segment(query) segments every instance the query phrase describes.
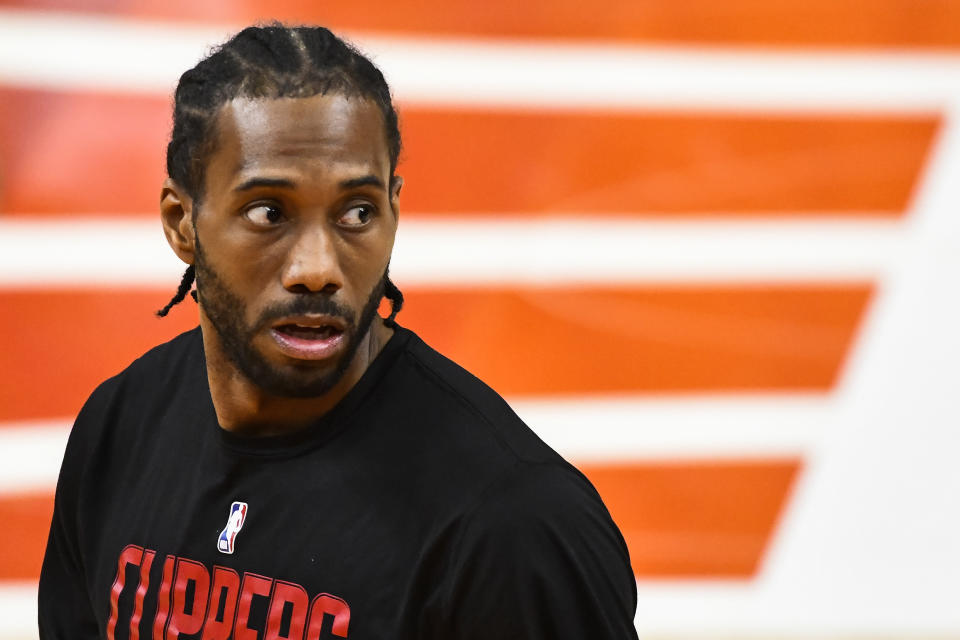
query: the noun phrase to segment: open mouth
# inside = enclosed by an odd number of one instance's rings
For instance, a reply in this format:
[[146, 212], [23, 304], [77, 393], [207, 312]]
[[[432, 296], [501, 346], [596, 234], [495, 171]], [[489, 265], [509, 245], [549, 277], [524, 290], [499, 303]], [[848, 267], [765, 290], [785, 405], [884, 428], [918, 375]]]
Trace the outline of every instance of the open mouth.
[[327, 321], [318, 318], [307, 320], [303, 323], [295, 322], [288, 322], [274, 326], [271, 331], [275, 343], [281, 352], [287, 356], [299, 360], [324, 360], [335, 356], [345, 347], [347, 339], [345, 326], [341, 324], [335, 319]]
[[305, 326], [297, 324], [286, 324], [275, 327], [276, 331], [284, 335], [301, 340], [326, 340], [341, 334], [342, 330], [336, 328], [330, 325], [319, 326]]

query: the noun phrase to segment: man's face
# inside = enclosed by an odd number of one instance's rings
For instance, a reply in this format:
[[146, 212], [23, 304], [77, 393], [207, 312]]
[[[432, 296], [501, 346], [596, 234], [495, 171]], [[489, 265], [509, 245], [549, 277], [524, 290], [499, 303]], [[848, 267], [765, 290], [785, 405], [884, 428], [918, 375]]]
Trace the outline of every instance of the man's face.
[[227, 104], [219, 114], [216, 149], [207, 165], [204, 196], [194, 217], [197, 285], [202, 311], [215, 330], [225, 355], [238, 371], [263, 390], [276, 395], [302, 397], [322, 395], [340, 380], [363, 341], [379, 306], [396, 230], [396, 190], [391, 188], [389, 159], [381, 113], [371, 101], [334, 94], [307, 98], [237, 99]]

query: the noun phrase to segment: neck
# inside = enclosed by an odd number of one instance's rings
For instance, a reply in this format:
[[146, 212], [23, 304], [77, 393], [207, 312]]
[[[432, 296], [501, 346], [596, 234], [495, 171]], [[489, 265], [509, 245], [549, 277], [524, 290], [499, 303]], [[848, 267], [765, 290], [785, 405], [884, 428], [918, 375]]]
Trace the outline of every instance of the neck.
[[379, 318], [375, 319], [359, 346], [344, 374], [337, 383], [322, 395], [302, 398], [280, 396], [268, 393], [246, 377], [225, 354], [216, 331], [201, 311], [201, 325], [206, 361], [209, 388], [219, 424], [224, 430], [254, 436], [263, 436], [290, 433], [306, 426], [324, 415], [337, 405], [361, 378], [394, 332]]

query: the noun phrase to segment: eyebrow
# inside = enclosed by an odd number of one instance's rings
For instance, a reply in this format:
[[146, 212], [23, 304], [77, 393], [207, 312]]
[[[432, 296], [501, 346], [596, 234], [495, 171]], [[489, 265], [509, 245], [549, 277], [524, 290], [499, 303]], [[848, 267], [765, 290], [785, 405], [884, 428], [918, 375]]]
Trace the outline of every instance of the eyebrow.
[[372, 186], [377, 187], [385, 191], [386, 187], [380, 178], [372, 174], [368, 174], [368, 175], [360, 177], [348, 179], [340, 182], [339, 185], [342, 190], [351, 189], [366, 186]]
[[276, 178], [256, 177], [248, 180], [235, 187], [234, 191], [239, 192], [248, 191], [256, 188], [267, 187], [278, 187], [292, 189], [296, 186], [292, 181], [281, 178]]
[[[234, 188], [234, 192], [243, 192], [258, 188], [266, 187], [294, 189], [296, 186], [294, 182], [288, 179], [280, 178], [254, 177], [244, 182]], [[381, 179], [372, 174], [344, 180], [339, 183], [340, 190], [347, 190], [367, 186], [374, 186], [386, 191], [386, 188]]]

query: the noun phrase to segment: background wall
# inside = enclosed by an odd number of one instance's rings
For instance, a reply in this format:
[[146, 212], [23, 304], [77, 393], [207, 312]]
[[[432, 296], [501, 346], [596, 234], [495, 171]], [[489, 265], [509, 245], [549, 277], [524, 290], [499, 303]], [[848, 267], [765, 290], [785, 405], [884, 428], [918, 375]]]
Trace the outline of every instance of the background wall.
[[640, 591], [637, 626], [645, 637], [960, 637], [960, 393], [960, 215], [960, 2], [949, 1], [760, 0], [524, 3], [397, 0], [392, 2], [0, 0], [0, 638], [35, 637], [35, 593], [59, 462], [71, 420], [92, 388], [144, 350], [195, 324], [197, 311], [189, 300], [163, 321], [151, 315], [174, 291], [182, 267], [163, 240], [156, 210], [175, 78], [240, 25], [263, 18], [319, 22], [346, 33], [384, 69], [400, 107], [405, 142], [403, 212], [392, 272], [409, 300], [399, 320], [502, 392], [540, 435], [584, 469], [600, 490], [629, 543]]

